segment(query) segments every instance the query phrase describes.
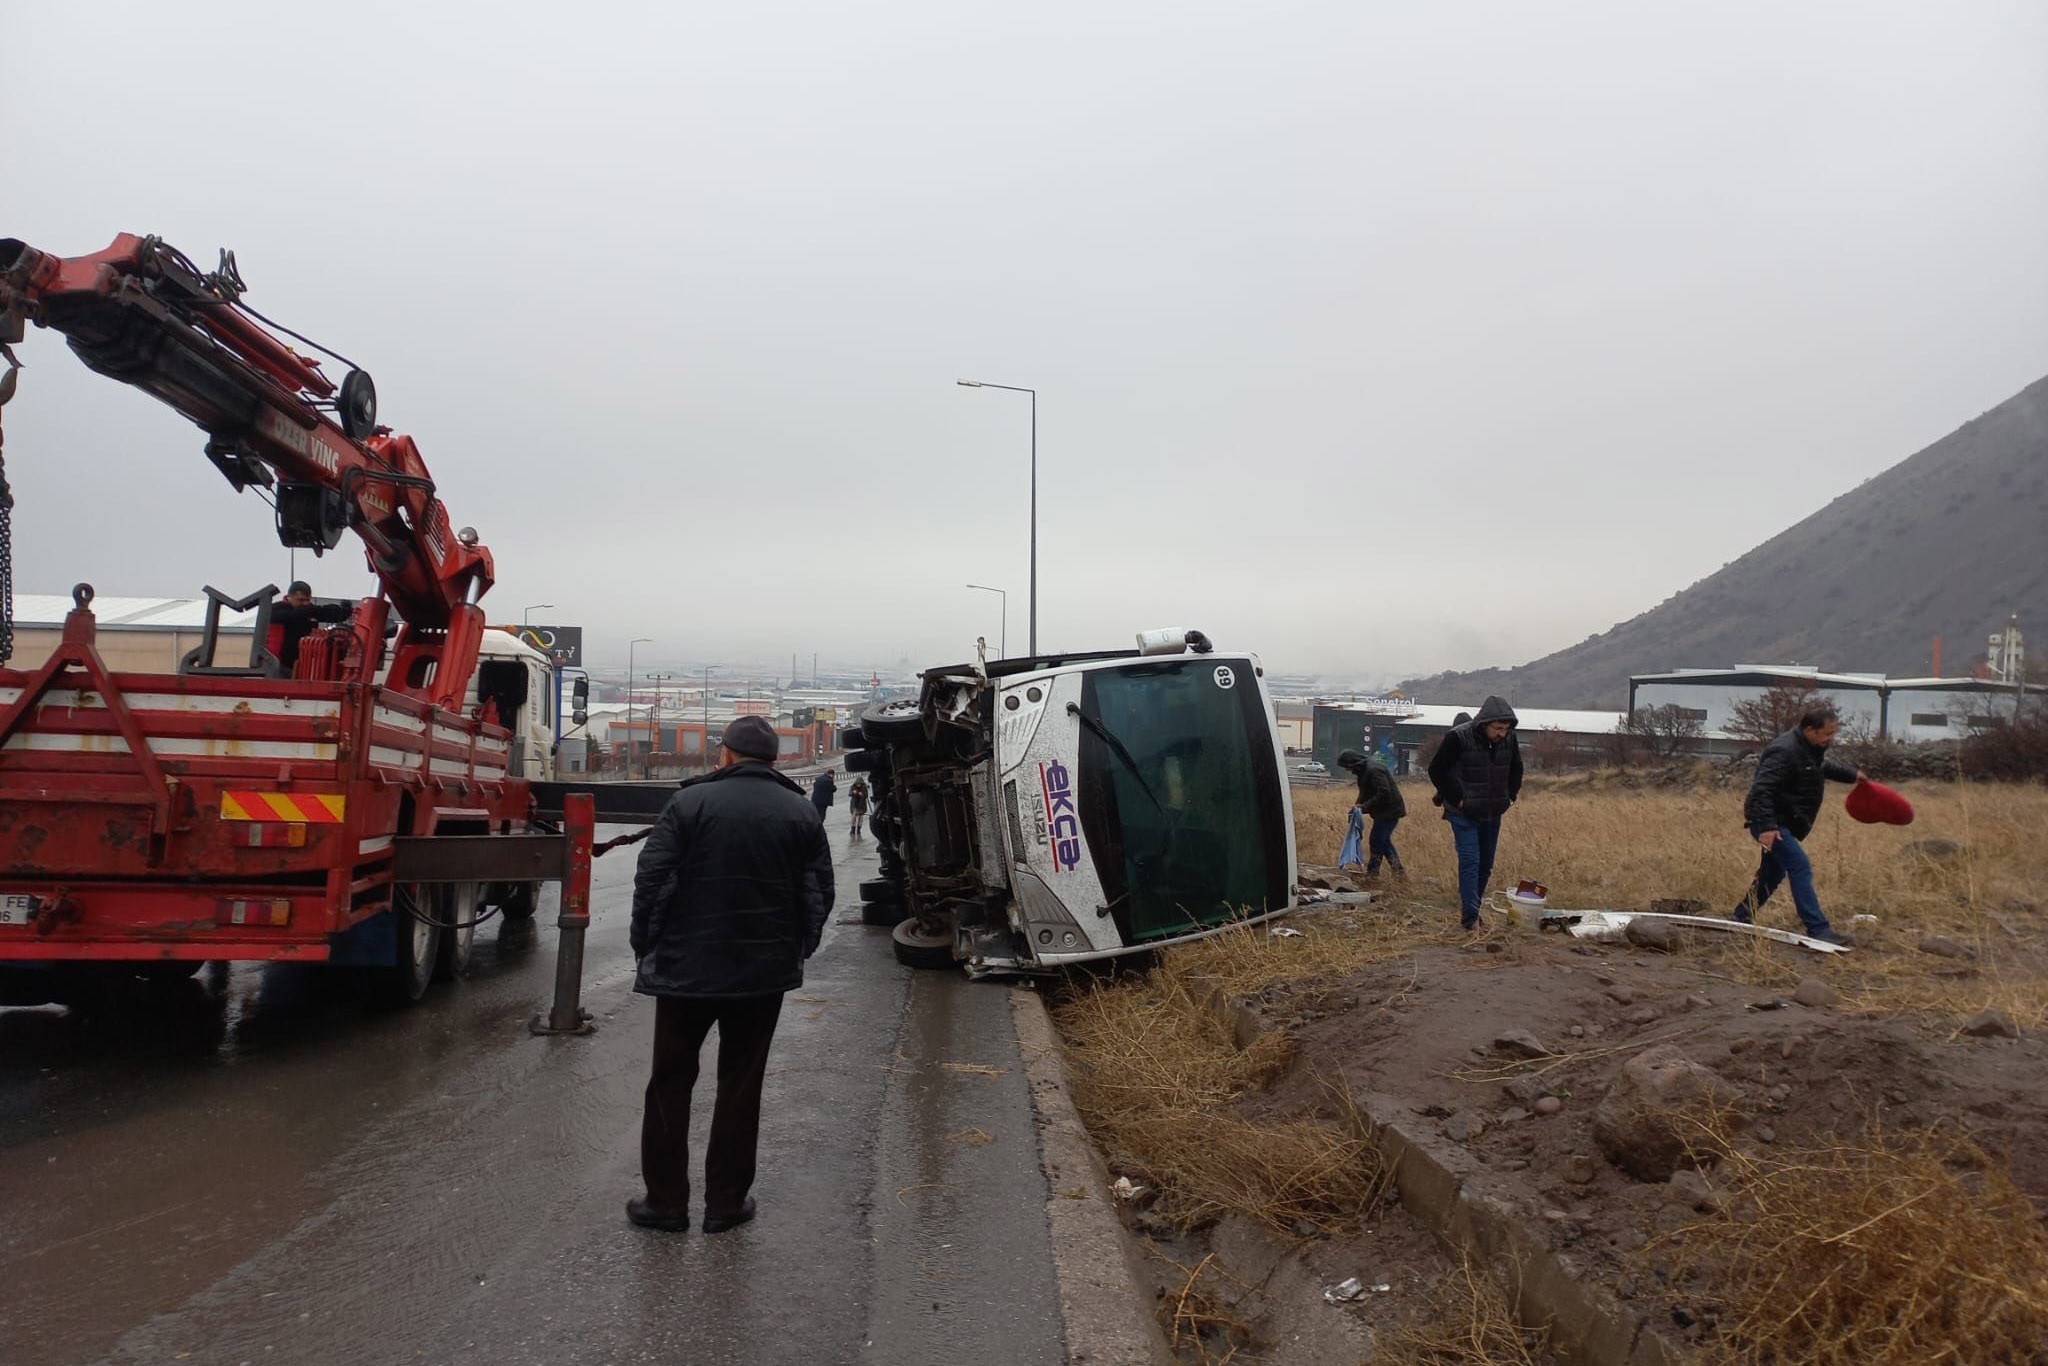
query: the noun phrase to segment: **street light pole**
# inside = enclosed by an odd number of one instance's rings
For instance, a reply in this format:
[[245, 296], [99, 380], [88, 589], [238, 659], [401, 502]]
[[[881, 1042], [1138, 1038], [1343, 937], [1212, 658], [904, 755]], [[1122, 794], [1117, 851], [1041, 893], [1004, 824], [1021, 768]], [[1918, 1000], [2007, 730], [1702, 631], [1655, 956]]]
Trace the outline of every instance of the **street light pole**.
[[1002, 626], [999, 647], [999, 657], [1007, 657], [1006, 641], [1007, 595], [1004, 589], [969, 583], [963, 586], [969, 589], [997, 593], [1001, 599], [1001, 620]]
[[704, 736], [703, 740], [704, 750], [703, 756], [707, 772], [711, 766], [711, 741], [709, 731], [709, 680], [712, 666], [707, 664], [703, 668], [703, 686], [700, 696], [702, 701]]
[[629, 645], [628, 704], [625, 776], [629, 782], [632, 776], [634, 650], [638, 643], [652, 643], [652, 638], [634, 638]]
[[988, 388], [1027, 393], [1030, 397], [1030, 432], [1031, 444], [1030, 489], [1029, 654], [1037, 656], [1036, 628], [1037, 504], [1036, 457], [1036, 390], [1031, 388], [960, 379], [955, 382], [962, 387]]
[[529, 605], [522, 610], [522, 630], [530, 623], [530, 615], [533, 610], [553, 609], [556, 605], [549, 603]]

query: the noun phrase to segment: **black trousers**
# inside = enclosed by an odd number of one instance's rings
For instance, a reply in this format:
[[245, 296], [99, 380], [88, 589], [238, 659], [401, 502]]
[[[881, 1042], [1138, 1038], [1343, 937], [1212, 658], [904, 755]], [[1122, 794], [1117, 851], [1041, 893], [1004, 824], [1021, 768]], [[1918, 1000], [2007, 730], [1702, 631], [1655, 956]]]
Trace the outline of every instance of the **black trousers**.
[[717, 1090], [705, 1164], [705, 1211], [722, 1216], [738, 1212], [754, 1181], [761, 1097], [768, 1055], [784, 997], [780, 995], [723, 999], [658, 997], [652, 1074], [647, 1088], [642, 1137], [642, 1165], [649, 1203], [664, 1213], [685, 1211], [690, 1195], [688, 1136], [692, 1092], [699, 1074], [699, 1053], [713, 1024], [718, 1026]]

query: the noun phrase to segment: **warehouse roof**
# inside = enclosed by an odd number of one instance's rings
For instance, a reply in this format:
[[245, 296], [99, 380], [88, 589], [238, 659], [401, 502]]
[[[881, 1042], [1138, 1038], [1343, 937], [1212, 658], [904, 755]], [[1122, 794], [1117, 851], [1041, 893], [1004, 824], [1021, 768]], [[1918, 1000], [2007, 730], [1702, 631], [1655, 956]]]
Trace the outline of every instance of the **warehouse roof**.
[[[207, 606], [206, 598], [125, 597], [97, 595], [91, 605], [99, 629], [202, 630]], [[60, 627], [73, 605], [70, 594], [16, 594], [13, 598], [15, 624], [24, 627]], [[223, 629], [248, 629], [254, 614], [223, 611], [221, 621]]]

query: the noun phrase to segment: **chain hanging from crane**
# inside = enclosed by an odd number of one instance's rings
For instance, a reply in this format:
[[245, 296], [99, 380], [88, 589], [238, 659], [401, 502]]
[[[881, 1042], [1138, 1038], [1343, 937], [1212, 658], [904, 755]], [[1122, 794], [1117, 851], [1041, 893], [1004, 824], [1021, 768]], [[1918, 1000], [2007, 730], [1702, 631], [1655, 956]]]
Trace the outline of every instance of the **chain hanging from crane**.
[[[4, 456], [4, 430], [0, 430], [0, 666], [11, 660], [14, 643], [14, 600], [12, 566], [11, 518], [14, 501], [6, 476]], [[19, 364], [6, 342], [0, 342], [0, 360], [5, 362], [5, 370], [0, 372], [0, 408], [14, 395]]]

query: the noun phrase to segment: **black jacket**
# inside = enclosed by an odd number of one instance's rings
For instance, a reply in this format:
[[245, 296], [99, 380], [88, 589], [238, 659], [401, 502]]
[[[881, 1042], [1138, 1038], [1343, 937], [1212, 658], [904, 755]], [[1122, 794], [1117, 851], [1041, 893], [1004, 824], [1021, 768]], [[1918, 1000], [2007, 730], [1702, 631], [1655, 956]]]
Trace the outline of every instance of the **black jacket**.
[[746, 761], [685, 782], [668, 804], [645, 844], [636, 871], [630, 941], [639, 963], [635, 990], [648, 995], [687, 997], [745, 997], [783, 993], [803, 984], [802, 962], [817, 948], [834, 899], [832, 859], [820, 817], [796, 784], [765, 763]]
[[[1518, 797], [1524, 775], [1515, 728], [1519, 723], [1509, 703], [1497, 696], [1489, 696], [1471, 720], [1447, 731], [1427, 769], [1447, 817], [1454, 810], [1476, 820], [1498, 818]], [[1511, 727], [1504, 740], [1489, 743], [1482, 732], [1485, 723], [1505, 719]]]
[[355, 607], [353, 602], [312, 602], [302, 608], [285, 601], [273, 603], [269, 620], [273, 627], [279, 628], [275, 653], [284, 674], [288, 677], [294, 668], [303, 640], [316, 624], [339, 624], [352, 618]]
[[1796, 839], [1806, 839], [1822, 807], [1826, 779], [1852, 783], [1856, 780], [1856, 768], [1826, 757], [1826, 747], [1811, 744], [1797, 726], [1774, 739], [1764, 748], [1744, 806], [1745, 823], [1752, 836], [1780, 828], [1788, 829]]
[[836, 780], [831, 770], [825, 770], [814, 779], [810, 795], [811, 802], [821, 810], [832, 805], [836, 792]]
[[1339, 756], [1339, 764], [1356, 774], [1358, 786], [1357, 802], [1367, 815], [1377, 820], [1400, 819], [1406, 816], [1405, 800], [1391, 771], [1379, 761], [1356, 751], [1347, 750]]

